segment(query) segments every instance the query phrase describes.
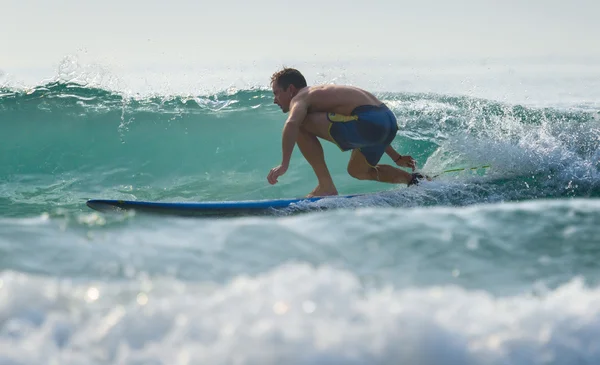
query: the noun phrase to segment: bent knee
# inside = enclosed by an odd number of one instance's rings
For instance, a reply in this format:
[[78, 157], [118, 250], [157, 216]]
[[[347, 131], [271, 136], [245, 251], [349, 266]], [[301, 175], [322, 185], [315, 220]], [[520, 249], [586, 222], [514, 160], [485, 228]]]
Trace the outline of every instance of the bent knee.
[[360, 180], [373, 180], [374, 178], [374, 174], [376, 177], [377, 172], [375, 168], [368, 166], [370, 167], [364, 168], [357, 168], [349, 167], [347, 170], [350, 176]]

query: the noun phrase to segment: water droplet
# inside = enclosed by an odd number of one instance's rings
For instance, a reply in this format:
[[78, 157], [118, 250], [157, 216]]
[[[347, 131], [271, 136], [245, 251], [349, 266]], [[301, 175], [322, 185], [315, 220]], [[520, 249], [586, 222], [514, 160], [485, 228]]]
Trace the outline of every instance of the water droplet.
[[96, 301], [99, 297], [99, 290], [95, 287], [91, 287], [87, 290], [86, 294], [85, 299], [88, 303]]
[[136, 300], [139, 305], [142, 306], [146, 305], [148, 302], [148, 296], [144, 293], [142, 292], [137, 295]]

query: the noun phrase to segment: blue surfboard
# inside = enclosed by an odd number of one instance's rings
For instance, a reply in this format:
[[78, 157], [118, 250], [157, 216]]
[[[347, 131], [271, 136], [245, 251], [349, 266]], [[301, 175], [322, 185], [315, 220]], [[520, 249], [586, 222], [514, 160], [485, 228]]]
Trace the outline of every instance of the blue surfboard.
[[364, 195], [364, 194], [306, 198], [253, 200], [237, 201], [188, 202], [169, 202], [147, 201], [115, 200], [93, 199], [86, 202], [87, 206], [95, 210], [103, 212], [125, 211], [132, 210], [137, 212], [148, 213], [187, 216], [233, 216], [256, 215], [267, 215], [279, 213], [287, 211], [293, 213], [299, 207], [325, 199], [346, 199]]
[[[93, 199], [86, 202], [87, 206], [95, 210], [104, 212], [133, 210], [137, 212], [187, 216], [233, 216], [256, 215], [270, 215], [280, 213], [291, 213], [310, 210], [312, 206], [317, 209], [327, 209], [333, 207], [339, 207], [344, 204], [335, 204], [346, 199], [368, 196], [382, 196], [386, 191], [379, 192], [307, 198], [275, 199], [232, 201], [188, 202], [169, 202], [147, 201], [115, 200]], [[481, 167], [463, 168], [458, 168], [444, 171], [432, 177], [434, 179], [445, 173], [469, 170], [489, 169], [490, 165], [480, 166]], [[334, 204], [318, 204], [326, 200]]]

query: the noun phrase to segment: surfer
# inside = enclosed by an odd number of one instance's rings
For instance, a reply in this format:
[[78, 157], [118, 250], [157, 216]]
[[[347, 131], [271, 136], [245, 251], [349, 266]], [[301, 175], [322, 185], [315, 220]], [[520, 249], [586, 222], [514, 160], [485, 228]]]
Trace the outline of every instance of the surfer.
[[[353, 150], [346, 170], [352, 177], [362, 180], [372, 180], [389, 183], [403, 183], [409, 186], [417, 183], [424, 176], [414, 172], [416, 165], [415, 161], [411, 156], [399, 154], [391, 145], [398, 129], [396, 118], [392, 111], [382, 102], [369, 92], [352, 86], [332, 85], [307, 86], [305, 78], [298, 70], [291, 68], [284, 68], [271, 76], [271, 84], [274, 95], [274, 101], [288, 117], [283, 128], [282, 139], [282, 163], [269, 172], [267, 179], [270, 184], [275, 184], [288, 169], [293, 149], [296, 143], [304, 157], [314, 170], [318, 180], [318, 185], [307, 197], [339, 194], [338, 193], [325, 161], [322, 147], [317, 137], [327, 140], [335, 144], [343, 151]], [[413, 173], [379, 162], [385, 152], [397, 166], [411, 168]]]

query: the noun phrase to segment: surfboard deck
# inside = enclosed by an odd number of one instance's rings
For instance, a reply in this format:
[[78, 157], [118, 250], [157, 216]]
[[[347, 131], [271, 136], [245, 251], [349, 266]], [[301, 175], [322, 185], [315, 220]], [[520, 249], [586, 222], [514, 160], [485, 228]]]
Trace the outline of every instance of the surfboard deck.
[[344, 195], [308, 198], [275, 199], [233, 201], [187, 202], [134, 201], [130, 200], [92, 199], [86, 202], [87, 206], [92, 209], [103, 212], [133, 211], [145, 213], [187, 216], [233, 216], [256, 215], [265, 215], [274, 214], [283, 210], [292, 208], [297, 205], [310, 203], [325, 199], [346, 199], [364, 195], [366, 194], [355, 194], [351, 195]]
[[[294, 213], [303, 210], [299, 209], [301, 204], [308, 204], [327, 199], [332, 202], [359, 197], [383, 195], [390, 190], [376, 192], [306, 198], [249, 200], [235, 201], [182, 202], [137, 201], [127, 200], [93, 199], [87, 201], [86, 205], [95, 210], [103, 212], [120, 211], [127, 211], [131, 210], [144, 213], [186, 216], [236, 216], [259, 215], [273, 215], [283, 211]], [[315, 207], [319, 209], [329, 209], [326, 203]], [[330, 207], [337, 206], [331, 203]]]

